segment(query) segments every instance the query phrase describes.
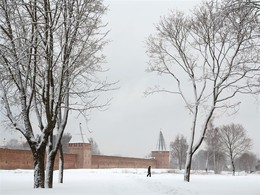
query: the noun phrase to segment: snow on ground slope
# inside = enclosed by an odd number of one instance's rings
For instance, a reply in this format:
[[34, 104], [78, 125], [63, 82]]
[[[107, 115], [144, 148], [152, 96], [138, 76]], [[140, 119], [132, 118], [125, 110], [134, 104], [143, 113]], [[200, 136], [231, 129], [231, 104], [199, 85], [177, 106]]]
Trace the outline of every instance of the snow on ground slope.
[[105, 194], [126, 195], [131, 194], [138, 195], [136, 194], [144, 195], [149, 194], [159, 195], [164, 194], [187, 195], [260, 195], [260, 175], [254, 174], [243, 174], [236, 176], [232, 176], [229, 174], [218, 175], [210, 174], [203, 174], [199, 173], [191, 175], [191, 182], [183, 182], [183, 174], [168, 173], [168, 170], [153, 170], [152, 178], [146, 178], [146, 169], [79, 169], [77, 170], [65, 170], [64, 179], [64, 184], [59, 184], [56, 182], [57, 178], [57, 172], [55, 172], [54, 180], [55, 180], [53, 189], [33, 189], [33, 170], [11, 170], [13, 171], [0, 170], [0, 195], [40, 195], [44, 194], [53, 195], [72, 195]]

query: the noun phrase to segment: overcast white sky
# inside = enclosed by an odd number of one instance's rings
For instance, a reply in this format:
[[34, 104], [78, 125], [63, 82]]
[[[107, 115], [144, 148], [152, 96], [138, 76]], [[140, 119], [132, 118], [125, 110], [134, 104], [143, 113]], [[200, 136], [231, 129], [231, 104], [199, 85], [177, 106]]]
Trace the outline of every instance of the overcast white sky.
[[[108, 75], [109, 79], [120, 80], [120, 89], [112, 93], [113, 99], [112, 103], [109, 109], [105, 112], [93, 113], [92, 118], [89, 124], [90, 129], [94, 131], [92, 135], [99, 145], [101, 152], [105, 154], [117, 154], [131, 156], [145, 156], [152, 150], [156, 149], [160, 130], [162, 130], [168, 149], [170, 141], [173, 141], [177, 134], [183, 134], [189, 138], [190, 122], [190, 117], [180, 97], [163, 94], [159, 94], [147, 97], [143, 94], [147, 87], [163, 82], [163, 78], [153, 74], [145, 72], [147, 66], [148, 58], [145, 53], [146, 50], [144, 40], [151, 34], [155, 32], [155, 24], [159, 22], [160, 16], [167, 15], [171, 9], [179, 9], [188, 12], [201, 1], [197, 0], [187, 1], [180, 0], [150, 1], [145, 1], [105, 1], [109, 6], [109, 11], [107, 17], [111, 31], [109, 37], [112, 41], [106, 49], [105, 52], [108, 64], [111, 69]], [[250, 136], [254, 142], [253, 150], [259, 155], [260, 141], [260, 124], [259, 103], [256, 98], [248, 97], [238, 97], [237, 100], [242, 102], [239, 113], [231, 117], [223, 116], [217, 119], [218, 125], [233, 123], [241, 123], [248, 131]]]
[[[108, 37], [112, 42], [106, 48], [104, 52], [107, 57], [107, 65], [110, 69], [106, 76], [113, 81], [120, 80], [119, 85], [120, 89], [109, 93], [108, 96], [113, 98], [111, 105], [107, 111], [103, 112], [92, 112], [91, 119], [88, 124], [88, 128], [92, 131], [91, 135], [87, 130], [87, 126], [84, 120], [71, 117], [66, 132], [70, 132], [74, 136], [79, 135], [79, 123], [82, 123], [82, 128], [88, 137], [93, 137], [98, 144], [101, 152], [106, 155], [117, 155], [139, 157], [143, 157], [147, 155], [156, 148], [159, 136], [159, 131], [162, 130], [168, 150], [170, 141], [173, 141], [177, 134], [182, 134], [189, 138], [190, 124], [190, 117], [182, 101], [179, 97], [162, 94], [144, 97], [144, 91], [150, 86], [164, 82], [163, 78], [153, 74], [145, 72], [147, 66], [148, 58], [145, 53], [146, 50], [144, 42], [149, 35], [155, 32], [155, 24], [159, 22], [160, 17], [168, 14], [170, 10], [175, 9], [182, 10], [187, 12], [200, 2], [200, 0], [160, 0], [154, 1], [144, 0], [132, 1], [120, 0], [122, 1], [105, 0], [105, 4], [110, 6], [107, 15], [103, 18], [109, 23], [108, 27], [111, 31]], [[238, 113], [232, 116], [224, 115], [217, 120], [216, 126], [233, 122], [242, 124], [247, 130], [254, 143], [253, 150], [260, 157], [260, 116], [259, 105], [260, 97], [254, 99], [252, 96], [242, 97], [242, 96], [235, 99], [242, 102]], [[1, 138], [2, 139], [7, 135], [6, 131]]]

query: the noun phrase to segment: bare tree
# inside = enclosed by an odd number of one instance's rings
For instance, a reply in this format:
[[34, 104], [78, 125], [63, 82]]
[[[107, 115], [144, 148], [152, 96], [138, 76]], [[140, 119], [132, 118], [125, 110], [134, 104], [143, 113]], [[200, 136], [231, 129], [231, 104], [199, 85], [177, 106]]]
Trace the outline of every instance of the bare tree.
[[64, 152], [68, 152], [68, 145], [72, 137], [73, 136], [69, 133], [65, 133], [65, 135], [64, 133], [61, 140], [61, 144]]
[[16, 139], [13, 138], [9, 140], [5, 145], [6, 148], [13, 149], [23, 149], [27, 150], [30, 149], [28, 144], [27, 142], [23, 142], [22, 140], [22, 142]]
[[208, 161], [211, 160], [213, 164], [214, 173], [216, 174], [220, 173], [221, 169], [222, 166], [223, 168], [223, 163], [225, 163], [225, 159], [222, 151], [221, 146], [220, 138], [218, 129], [214, 127], [212, 121], [210, 121], [207, 131], [205, 140], [208, 154], [207, 155], [207, 159], [206, 168], [208, 168]]
[[252, 143], [251, 139], [247, 137], [246, 131], [242, 125], [236, 124], [233, 124], [229, 125], [225, 125], [221, 127], [218, 129], [220, 138], [220, 142], [222, 143], [222, 149], [229, 158], [231, 163], [233, 174], [234, 176], [235, 174], [235, 160], [242, 154], [250, 149]]
[[[214, 156], [212, 151], [204, 150], [197, 150], [197, 151], [194, 156], [192, 163], [192, 169], [203, 170], [207, 171], [212, 170], [216, 173], [219, 173], [227, 168], [227, 164], [226, 155], [222, 152], [217, 153], [216, 156], [216, 162], [214, 162]], [[217, 169], [217, 171], [214, 170], [215, 169]]]
[[[259, 89], [259, 75], [260, 71], [259, 46], [259, 17], [255, 13], [259, 10], [255, 7], [244, 6], [243, 1], [239, 1], [234, 7], [231, 2], [220, 2], [212, 0], [204, 3], [194, 11], [192, 16], [185, 16], [184, 13], [176, 11], [171, 13], [166, 17], [162, 17], [159, 23], [156, 27], [157, 33], [147, 39], [147, 53], [150, 58], [148, 71], [157, 73], [173, 80], [170, 88], [157, 86], [146, 91], [147, 94], [152, 94], [158, 92], [165, 92], [171, 94], [178, 95], [182, 98], [187, 109], [192, 115], [190, 138], [186, 161], [184, 179], [186, 181], [190, 181], [190, 174], [192, 159], [193, 155], [200, 146], [206, 134], [209, 122], [216, 110], [232, 108], [236, 107], [239, 103], [231, 103], [234, 96], [240, 93], [247, 94], [255, 94]], [[197, 140], [195, 140], [195, 135], [200, 133]]]
[[[1, 76], [0, 80], [1, 94], [5, 110], [5, 114], [14, 128], [23, 134], [30, 146], [34, 159], [34, 188], [52, 187], [53, 168], [54, 160], [60, 144], [61, 139], [69, 117], [69, 111], [76, 111], [85, 116], [90, 109], [97, 108], [107, 105], [107, 103], [100, 105], [97, 101], [100, 93], [108, 90], [113, 85], [99, 79], [96, 73], [105, 71], [101, 65], [104, 61], [104, 57], [101, 52], [107, 41], [105, 40], [107, 33], [103, 31], [105, 26], [101, 20], [102, 15], [106, 12], [106, 7], [103, 5], [101, 0], [81, 1], [72, 0], [72, 1], [61, 0], [53, 1], [46, 0], [42, 1], [37, 0], [29, 1], [17, 1], [1, 0], [0, 7], [0, 70]], [[52, 139], [54, 129], [57, 129], [57, 141], [53, 144]], [[45, 152], [47, 153], [46, 172], [46, 178], [45, 175], [44, 166]], [[37, 118], [37, 125], [33, 124]], [[35, 135], [40, 132], [39, 136]]]
[[208, 152], [205, 150], [198, 150], [194, 156], [192, 160], [193, 161], [192, 164], [192, 169], [195, 170], [205, 170], [207, 161]]
[[100, 155], [101, 154], [97, 143], [92, 137], [90, 138], [88, 138], [88, 140], [91, 145], [91, 150], [92, 154], [96, 155]]
[[256, 170], [255, 169], [255, 168], [257, 164], [257, 159], [255, 154], [248, 152], [246, 153], [244, 153], [238, 158], [236, 163], [240, 171], [242, 171], [242, 170], [247, 172], [250, 173]]
[[183, 135], [177, 135], [174, 141], [175, 142], [171, 142], [170, 145], [171, 154], [172, 158], [177, 160], [179, 169], [181, 170], [183, 166], [183, 164], [185, 164], [186, 157], [186, 153], [188, 148], [188, 145], [186, 139]]

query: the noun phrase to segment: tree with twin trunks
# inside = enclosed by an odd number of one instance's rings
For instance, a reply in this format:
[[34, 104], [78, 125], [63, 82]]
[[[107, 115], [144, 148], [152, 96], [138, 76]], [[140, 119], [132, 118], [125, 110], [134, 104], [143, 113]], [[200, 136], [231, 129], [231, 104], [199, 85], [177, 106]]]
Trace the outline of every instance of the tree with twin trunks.
[[[34, 188], [52, 188], [53, 182], [53, 169], [55, 156], [60, 146], [61, 139], [69, 117], [69, 111], [76, 111], [85, 116], [90, 109], [106, 105], [98, 104], [97, 100], [100, 93], [108, 90], [112, 84], [98, 78], [97, 73], [104, 72], [103, 64], [105, 59], [101, 52], [107, 42], [106, 37], [108, 31], [104, 31], [105, 24], [102, 24], [101, 18], [107, 10], [101, 0], [58, 0], [54, 1], [48, 0], [25, 0], [21, 1], [1, 0], [0, 5], [0, 73], [1, 103], [4, 107], [4, 113], [7, 118], [14, 129], [22, 133], [26, 139], [31, 149], [34, 161]], [[56, 130], [56, 142], [53, 142], [53, 138], [54, 130]], [[45, 164], [45, 154], [48, 158]], [[46, 171], [44, 168], [46, 163]]]

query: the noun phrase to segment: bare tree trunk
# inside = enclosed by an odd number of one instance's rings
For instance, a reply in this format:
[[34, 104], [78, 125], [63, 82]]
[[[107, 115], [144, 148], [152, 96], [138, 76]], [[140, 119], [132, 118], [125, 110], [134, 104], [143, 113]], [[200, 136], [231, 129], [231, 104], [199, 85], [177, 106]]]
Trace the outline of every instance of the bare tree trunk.
[[51, 152], [51, 153], [47, 155], [46, 169], [46, 173], [45, 186], [47, 188], [53, 188], [53, 176], [54, 166], [55, 156], [56, 156], [54, 152]]
[[234, 177], [235, 175], [235, 167], [234, 160], [231, 154], [231, 160], [230, 158], [232, 167], [232, 173]]
[[209, 151], [207, 151], [206, 165], [205, 170], [206, 168], [206, 173], [208, 169], [209, 155]]
[[216, 175], [218, 171], [217, 170], [216, 157], [216, 152], [214, 148], [213, 155], [213, 164], [214, 168], [214, 172]]
[[47, 146], [46, 151], [47, 155], [46, 170], [45, 187], [48, 188], [52, 188], [53, 186], [53, 177], [54, 163], [56, 154], [54, 150], [53, 152], [53, 134], [51, 133], [49, 137], [48, 145]]
[[43, 150], [33, 153], [34, 161], [34, 188], [43, 188], [45, 187], [44, 183], [45, 179], [44, 164], [44, 160], [45, 152], [46, 151]]
[[192, 157], [193, 155], [191, 150], [189, 149], [187, 153], [186, 165], [185, 166], [184, 181], [185, 181], [189, 182], [190, 180], [190, 174], [191, 168], [192, 162], [191, 164], [192, 160]]
[[182, 168], [182, 163], [180, 159], [178, 160], [179, 162], [179, 170], [183, 169]]
[[235, 161], [231, 160], [232, 168], [233, 176], [235, 176], [235, 167], [234, 162]]
[[179, 163], [179, 170], [183, 169], [182, 168], [182, 158], [180, 153], [179, 160], [178, 159]]
[[59, 176], [58, 181], [59, 183], [63, 183], [63, 177], [64, 163], [64, 159], [62, 146], [60, 143], [59, 152]]
[[[189, 182], [190, 180], [190, 174], [192, 161], [192, 157], [194, 153], [197, 150], [193, 151], [193, 145], [195, 136], [196, 126], [198, 110], [198, 104], [196, 104], [195, 109], [193, 113], [194, 116], [193, 119], [192, 127], [191, 132], [191, 136], [189, 145], [186, 158], [185, 170], [184, 177], [184, 181], [185, 181]], [[194, 92], [196, 95], [196, 86], [194, 86]], [[198, 101], [197, 97], [196, 98]]]

